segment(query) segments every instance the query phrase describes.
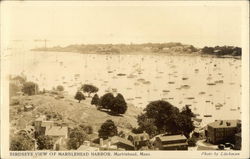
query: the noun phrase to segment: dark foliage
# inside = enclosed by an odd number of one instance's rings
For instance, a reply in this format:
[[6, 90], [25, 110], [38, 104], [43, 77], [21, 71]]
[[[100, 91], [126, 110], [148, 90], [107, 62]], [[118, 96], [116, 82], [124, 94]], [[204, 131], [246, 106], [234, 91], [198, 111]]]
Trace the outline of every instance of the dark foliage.
[[51, 137], [42, 135], [41, 137], [40, 135], [37, 139], [37, 149], [42, 150], [52, 150], [53, 148], [53, 139]]
[[182, 112], [179, 112], [179, 109], [168, 102], [160, 100], [156, 101], [154, 101], [148, 104], [146, 108], [144, 109], [145, 113], [137, 117], [139, 128], [137, 129], [145, 131], [151, 136], [162, 133], [175, 134], [183, 134], [187, 137], [189, 137], [190, 132], [195, 129], [194, 128], [193, 123], [191, 119], [192, 116], [193, 118], [193, 114], [191, 111], [188, 107], [183, 108]]
[[113, 108], [114, 104], [115, 97], [114, 97], [112, 93], [107, 93], [101, 97], [100, 100], [100, 106], [105, 109], [108, 109]]
[[96, 94], [95, 94], [92, 99], [91, 102], [92, 105], [94, 105], [98, 106], [100, 102], [99, 96]]
[[241, 56], [242, 54], [242, 49], [239, 47], [225, 46], [221, 46], [209, 47], [205, 46], [201, 51], [206, 54], [211, 54], [219, 56], [228, 55], [237, 56]]
[[31, 138], [27, 133], [20, 133], [11, 138], [10, 143], [10, 150], [13, 151], [29, 151], [34, 149], [35, 144], [33, 140]]
[[88, 93], [88, 97], [90, 97], [90, 94], [93, 93], [94, 93], [98, 92], [99, 89], [95, 86], [90, 84], [84, 84], [81, 89], [84, 91], [82, 92]]
[[114, 104], [113, 107], [110, 108], [113, 113], [118, 114], [124, 114], [126, 112], [127, 108], [127, 104], [123, 96], [119, 93], [118, 94], [115, 98], [114, 100]]
[[112, 120], [106, 120], [101, 126], [101, 127], [98, 131], [98, 135], [100, 138], [107, 139], [108, 137], [112, 137], [117, 135], [118, 133], [117, 128]]
[[79, 104], [81, 100], [85, 100], [85, 97], [83, 93], [79, 91], [78, 91], [75, 96], [75, 99], [79, 101]]
[[69, 141], [68, 139], [67, 145], [69, 150], [72, 149], [76, 150], [76, 149], [80, 147], [87, 138], [87, 136], [83, 129], [79, 127], [78, 127], [76, 128], [75, 128], [71, 130], [70, 129], [69, 137]]
[[58, 85], [56, 89], [58, 90], [56, 91], [64, 91], [64, 87], [62, 85]]
[[29, 95], [34, 95], [38, 93], [39, 89], [38, 90], [38, 85], [36, 83], [32, 82], [25, 82], [23, 85], [22, 91], [26, 94]]

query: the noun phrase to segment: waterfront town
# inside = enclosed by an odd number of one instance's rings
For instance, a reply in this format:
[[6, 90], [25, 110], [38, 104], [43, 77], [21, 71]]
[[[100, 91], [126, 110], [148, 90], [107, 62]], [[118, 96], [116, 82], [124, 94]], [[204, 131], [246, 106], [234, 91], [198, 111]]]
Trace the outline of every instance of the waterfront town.
[[[79, 87], [74, 96], [68, 94], [64, 87], [60, 85], [54, 87], [50, 90], [39, 90], [39, 85], [34, 82], [28, 81], [24, 75], [10, 76], [10, 150], [14, 151], [37, 150], [48, 150], [65, 151], [69, 150], [76, 151], [107, 151], [111, 150], [120, 151], [131, 151], [136, 150], [141, 151], [166, 150], [186, 150], [190, 151], [203, 150], [241, 150], [241, 120], [215, 120], [206, 124], [202, 124], [202, 118], [192, 112], [190, 105], [186, 105], [180, 110], [169, 102], [163, 99], [152, 101], [143, 109], [136, 107], [125, 98], [117, 90], [107, 91], [102, 96], [98, 96], [99, 88], [91, 84], [83, 84]], [[79, 74], [74, 77], [78, 78]]]

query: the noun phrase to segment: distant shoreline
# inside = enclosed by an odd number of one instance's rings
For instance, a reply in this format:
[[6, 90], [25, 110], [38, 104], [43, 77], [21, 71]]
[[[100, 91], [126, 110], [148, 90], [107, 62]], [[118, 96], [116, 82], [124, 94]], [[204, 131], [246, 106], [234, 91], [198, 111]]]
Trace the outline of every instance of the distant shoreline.
[[198, 56], [203, 57], [220, 58], [235, 58], [233, 59], [241, 60], [241, 56], [226, 55], [218, 56], [219, 55], [204, 54], [199, 52], [187, 53], [163, 53], [145, 52], [131, 52], [113, 53], [108, 53], [90, 52], [86, 52], [68, 51], [60, 51], [42, 50], [37, 50], [31, 49], [31, 51], [40, 52], [49, 52], [66, 53], [71, 53], [84, 54], [88, 54], [105, 55], [156, 55], [161, 56], [159, 55], [170, 56]]
[[159, 55], [179, 55], [197, 56], [197, 55], [201, 56], [205, 56], [223, 58], [233, 58], [240, 59], [241, 55], [242, 55], [240, 47], [230, 46], [222, 46], [208, 47], [206, 46], [202, 48], [197, 48], [192, 45], [184, 44], [176, 42], [171, 42], [167, 43], [157, 43], [129, 44], [80, 44], [69, 45], [64, 47], [58, 46], [47, 48], [46, 45], [44, 47], [40, 48], [31, 49], [31, 51], [60, 52], [72, 52], [84, 54], [93, 54], [110, 55], [108, 54], [117, 55], [123, 54], [134, 55], [150, 54]]

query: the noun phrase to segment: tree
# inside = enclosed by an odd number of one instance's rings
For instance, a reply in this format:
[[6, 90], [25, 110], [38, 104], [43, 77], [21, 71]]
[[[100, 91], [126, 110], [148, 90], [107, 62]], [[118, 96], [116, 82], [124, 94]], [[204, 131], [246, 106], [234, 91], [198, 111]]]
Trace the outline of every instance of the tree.
[[181, 114], [185, 115], [189, 117], [195, 117], [194, 113], [192, 111], [189, 107], [187, 104], [185, 107], [184, 106], [181, 112]]
[[112, 93], [107, 93], [101, 97], [100, 100], [100, 106], [105, 109], [109, 109], [113, 107], [115, 98]]
[[56, 91], [64, 91], [64, 87], [62, 85], [58, 85], [56, 89], [58, 90]]
[[135, 133], [142, 133], [144, 131], [150, 135], [152, 137], [158, 134], [157, 132], [157, 128], [154, 124], [154, 120], [149, 118], [146, 118], [148, 117], [144, 114], [142, 114], [138, 116], [138, 123], [139, 127], [138, 128], [133, 130]]
[[34, 141], [26, 132], [24, 133], [19, 133], [13, 137], [11, 137], [10, 144], [10, 150], [13, 151], [27, 151], [32, 150], [34, 149], [34, 145], [35, 145]]
[[98, 131], [98, 135], [100, 138], [107, 139], [108, 137], [112, 137], [117, 135], [118, 133], [117, 128], [112, 120], [106, 120], [101, 126], [101, 127]]
[[160, 100], [156, 101], [154, 101], [148, 104], [146, 108], [144, 109], [145, 113], [144, 113], [137, 118], [139, 128], [145, 131], [149, 134], [152, 134], [157, 133], [157, 134], [166, 132], [170, 134], [183, 134], [187, 137], [189, 137], [189, 133], [194, 130], [194, 128], [193, 123], [191, 119], [193, 115], [192, 111], [187, 107], [183, 108], [182, 112], [179, 112], [179, 109], [168, 102]]
[[87, 138], [87, 137], [86, 133], [81, 129], [83, 128], [77, 127], [71, 130], [69, 135], [69, 139], [67, 143], [68, 148], [69, 150], [72, 149], [76, 150], [76, 149], [80, 147]]
[[124, 114], [126, 112], [127, 108], [127, 104], [123, 96], [119, 93], [118, 93], [114, 100], [114, 103], [112, 107], [110, 107], [111, 111], [116, 114]]
[[92, 105], [94, 105], [98, 106], [99, 104], [99, 100], [100, 100], [98, 95], [96, 94], [95, 94], [92, 99], [91, 102]]
[[92, 134], [93, 132], [93, 127], [91, 125], [87, 125], [81, 124], [78, 126], [87, 134]]
[[25, 82], [23, 85], [22, 91], [26, 94], [30, 95], [34, 95], [37, 94], [37, 93], [39, 89], [38, 90], [38, 85], [36, 83], [32, 82]]
[[42, 135], [38, 137], [37, 140], [37, 149], [42, 150], [49, 150], [53, 149], [53, 139], [50, 137], [46, 135], [47, 136]]
[[79, 101], [79, 104], [81, 100], [85, 100], [85, 97], [83, 93], [79, 91], [78, 91], [75, 96], [75, 99]]
[[90, 97], [90, 94], [93, 93], [94, 93], [98, 92], [99, 89], [95, 86], [90, 84], [84, 84], [81, 89], [84, 91], [82, 92], [88, 93], [88, 97]]

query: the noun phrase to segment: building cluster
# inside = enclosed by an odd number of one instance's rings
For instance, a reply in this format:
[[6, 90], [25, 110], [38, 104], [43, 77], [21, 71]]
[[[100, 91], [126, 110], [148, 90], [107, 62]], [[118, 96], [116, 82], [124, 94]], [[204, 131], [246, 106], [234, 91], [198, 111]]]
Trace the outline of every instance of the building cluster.
[[205, 133], [206, 134], [207, 142], [214, 144], [224, 144], [229, 143], [234, 144], [234, 149], [239, 150], [241, 149], [241, 121], [239, 120], [217, 120], [207, 125], [207, 129]]
[[[129, 150], [127, 151], [136, 150], [188, 150], [188, 139], [184, 135], [180, 134], [175, 135], [165, 134], [160, 134], [152, 138], [145, 132], [138, 134], [128, 133], [121, 136], [116, 136], [110, 137], [106, 139], [98, 138], [97, 142], [88, 141], [84, 141], [84, 143], [78, 147], [77, 151], [102, 151], [107, 150], [122, 151]], [[241, 150], [241, 120], [216, 120], [206, 126], [204, 133], [204, 137], [208, 143], [215, 145], [219, 145], [218, 148], [222, 145], [233, 145], [233, 149], [237, 150]], [[53, 150], [67, 150], [67, 145], [69, 130], [66, 124], [60, 123], [57, 121], [46, 120], [46, 116], [41, 116], [34, 121], [34, 126], [27, 126], [26, 130], [29, 134], [34, 133], [36, 138], [41, 135], [48, 136], [53, 139]]]
[[41, 116], [35, 120], [34, 124], [35, 132], [35, 136], [37, 137], [41, 135], [43, 135], [51, 137], [53, 140], [53, 144], [54, 142], [53, 148], [54, 150], [58, 150], [66, 147], [66, 142], [68, 138], [68, 127], [63, 125], [62, 123], [57, 123], [56, 121], [52, 121], [46, 120], [46, 116]]

